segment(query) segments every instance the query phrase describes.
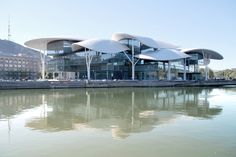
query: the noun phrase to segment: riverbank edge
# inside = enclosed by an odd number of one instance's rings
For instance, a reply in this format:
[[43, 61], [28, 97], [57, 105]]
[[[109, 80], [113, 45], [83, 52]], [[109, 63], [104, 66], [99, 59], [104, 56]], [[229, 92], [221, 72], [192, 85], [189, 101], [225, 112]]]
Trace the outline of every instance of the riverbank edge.
[[109, 80], [91, 80], [89, 81], [85, 80], [81, 80], [79, 81], [4, 81], [0, 82], [0, 90], [11, 89], [53, 89], [74, 88], [108, 88], [129, 87], [212, 87], [210, 86], [218, 87], [228, 85], [236, 85], [236, 80], [220, 80], [198, 81], [167, 81], [149, 80], [151, 81], [143, 80], [115, 80], [117, 81]]

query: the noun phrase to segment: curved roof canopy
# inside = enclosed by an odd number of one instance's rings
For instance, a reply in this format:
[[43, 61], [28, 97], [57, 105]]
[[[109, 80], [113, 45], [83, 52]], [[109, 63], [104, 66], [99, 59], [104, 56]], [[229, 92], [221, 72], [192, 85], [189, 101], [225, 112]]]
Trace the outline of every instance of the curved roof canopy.
[[191, 54], [196, 54], [196, 53], [206, 57], [206, 58], [218, 60], [222, 60], [223, 58], [223, 56], [217, 52], [212, 50], [207, 49], [193, 48], [191, 49], [181, 49], [180, 51], [184, 53]]
[[79, 39], [69, 38], [57, 37], [53, 38], [55, 37], [51, 38], [39, 38], [30, 40], [24, 43], [27, 46], [34, 49], [41, 50], [47, 50], [47, 44], [51, 42], [58, 41], [71, 41], [78, 42], [83, 40]]
[[136, 40], [149, 47], [158, 49], [165, 48], [178, 48], [178, 46], [172, 44], [157, 40], [156, 41], [151, 38], [147, 37], [132, 35], [124, 33], [116, 33], [112, 35], [112, 40], [119, 41], [125, 39], [132, 39]]
[[157, 43], [160, 49], [166, 49], [164, 48], [171, 49], [175, 49], [179, 48], [179, 46], [169, 43], [159, 40], [156, 40]]
[[192, 57], [184, 53], [174, 49], [161, 49], [157, 51], [150, 51], [140, 54], [134, 56], [140, 59], [148, 60], [165, 61], [169, 61], [182, 59]]
[[79, 42], [72, 44], [72, 50], [75, 51], [80, 51], [85, 49], [83, 48], [86, 48], [97, 52], [108, 53], [116, 53], [125, 51], [130, 49], [127, 46], [123, 45], [120, 43], [116, 41], [111, 40], [99, 39], [89, 39], [91, 40], [87, 40], [80, 42]]

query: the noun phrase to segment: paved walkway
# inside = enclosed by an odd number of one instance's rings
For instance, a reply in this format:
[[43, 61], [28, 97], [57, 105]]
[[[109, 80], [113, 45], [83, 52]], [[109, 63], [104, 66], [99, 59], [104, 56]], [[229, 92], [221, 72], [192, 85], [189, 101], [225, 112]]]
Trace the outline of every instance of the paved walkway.
[[101, 81], [103, 80], [93, 80], [89, 81], [85, 80], [80, 80], [82, 81], [1, 81], [0, 84], [0, 89], [49, 89], [70, 88], [105, 88], [126, 87], [178, 87], [199, 86], [197, 87], [204, 86], [206, 87], [211, 86], [215, 86], [236, 85], [236, 80], [219, 80], [199, 81], [159, 81], [155, 80], [151, 81], [146, 81], [142, 80], [142, 81], [137, 80], [131, 81], [133, 80], [119, 80], [115, 81], [109, 80]]

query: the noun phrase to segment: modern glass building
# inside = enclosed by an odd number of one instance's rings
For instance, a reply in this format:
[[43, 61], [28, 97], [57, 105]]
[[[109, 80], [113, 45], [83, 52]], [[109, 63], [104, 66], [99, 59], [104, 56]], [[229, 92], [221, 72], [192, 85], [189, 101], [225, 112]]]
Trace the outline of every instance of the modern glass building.
[[[205, 65], [206, 69], [206, 73], [205, 78], [208, 79], [208, 70], [207, 66], [210, 62], [210, 59], [215, 59], [219, 60], [224, 58], [220, 54], [212, 50], [204, 49], [184, 49], [174, 45], [164, 42], [155, 40], [150, 38], [122, 33], [117, 33], [112, 36], [112, 40], [92, 39], [87, 40], [66, 38], [42, 38], [30, 40], [24, 44], [30, 47], [38, 49], [51, 58], [46, 64], [46, 72], [48, 78], [61, 79], [114, 79], [121, 80], [119, 79], [158, 80], [196, 80], [204, 78], [200, 74], [199, 69], [199, 65]], [[45, 60], [41, 62], [44, 64]]]

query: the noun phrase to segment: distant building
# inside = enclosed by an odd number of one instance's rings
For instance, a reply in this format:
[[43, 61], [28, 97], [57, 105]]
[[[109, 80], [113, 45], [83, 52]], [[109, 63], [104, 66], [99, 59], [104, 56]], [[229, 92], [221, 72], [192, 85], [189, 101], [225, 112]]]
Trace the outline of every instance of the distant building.
[[11, 41], [5, 40], [0, 40], [0, 79], [3, 80], [29, 80], [27, 79], [33, 80], [38, 79], [40, 76], [41, 63], [40, 56], [39, 52], [25, 47]]
[[34, 58], [15, 56], [0, 56], [0, 79], [5, 80], [29, 80], [27, 79], [33, 80], [39, 78], [40, 74], [39, 72], [40, 70], [40, 60], [36, 59], [38, 58]]

